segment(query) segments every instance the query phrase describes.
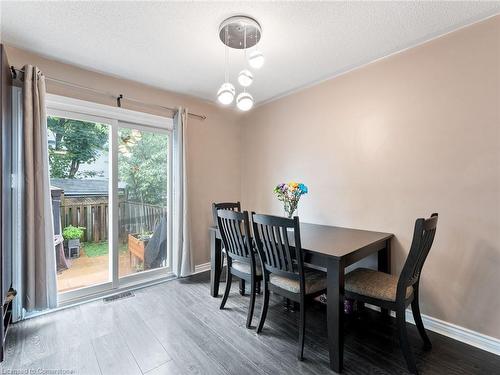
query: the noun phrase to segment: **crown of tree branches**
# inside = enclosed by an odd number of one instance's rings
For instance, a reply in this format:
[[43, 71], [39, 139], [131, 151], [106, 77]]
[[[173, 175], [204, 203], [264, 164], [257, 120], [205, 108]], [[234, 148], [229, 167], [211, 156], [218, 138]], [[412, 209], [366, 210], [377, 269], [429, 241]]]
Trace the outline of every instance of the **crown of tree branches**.
[[129, 129], [121, 129], [119, 133], [120, 144], [118, 148], [119, 152], [118, 156], [119, 174], [119, 178], [121, 182], [125, 182], [128, 196], [128, 200], [138, 202], [155, 205], [165, 205], [167, 198], [167, 186], [168, 166], [167, 162], [168, 148], [168, 136], [161, 134], [157, 134], [150, 132], [141, 132], [139, 138], [134, 139], [133, 134], [134, 131]]
[[107, 150], [108, 130], [106, 126], [102, 124], [69, 119], [57, 117], [48, 117], [47, 122], [48, 129], [54, 134], [55, 140], [53, 147], [49, 147], [49, 159], [51, 171], [51, 177], [58, 178], [95, 177], [99, 171], [88, 171], [79, 173], [79, 169], [82, 164], [94, 162], [104, 150]]

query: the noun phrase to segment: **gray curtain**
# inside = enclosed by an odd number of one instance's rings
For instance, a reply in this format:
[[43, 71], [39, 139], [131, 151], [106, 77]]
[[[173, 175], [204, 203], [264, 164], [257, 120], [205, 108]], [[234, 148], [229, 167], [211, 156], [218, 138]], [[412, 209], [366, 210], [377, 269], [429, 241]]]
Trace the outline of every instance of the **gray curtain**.
[[28, 64], [24, 69], [23, 106], [24, 188], [24, 246], [22, 259], [23, 283], [24, 287], [23, 306], [27, 311], [40, 310], [57, 307], [57, 294], [55, 254], [49, 177], [47, 139], [47, 125], [45, 101], [45, 80], [39, 69]]
[[194, 272], [194, 267], [191, 249], [191, 234], [190, 215], [188, 195], [188, 183], [187, 162], [186, 157], [188, 153], [187, 120], [187, 109], [179, 108], [174, 118], [174, 143], [173, 156], [174, 160], [173, 175], [174, 194], [173, 207], [173, 261], [172, 269], [175, 275], [182, 277], [188, 276]]

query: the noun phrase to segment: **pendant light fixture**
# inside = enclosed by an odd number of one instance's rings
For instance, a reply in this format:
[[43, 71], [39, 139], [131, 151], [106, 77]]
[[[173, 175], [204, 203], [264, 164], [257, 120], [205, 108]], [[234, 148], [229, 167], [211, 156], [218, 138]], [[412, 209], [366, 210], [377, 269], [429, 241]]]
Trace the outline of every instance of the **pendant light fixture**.
[[241, 93], [238, 96], [236, 101], [238, 109], [243, 110], [241, 111], [246, 111], [250, 110], [253, 106], [254, 102], [254, 100], [251, 94], [245, 91]]
[[263, 66], [265, 61], [264, 56], [259, 50], [255, 50], [250, 53], [248, 58], [248, 62], [251, 67], [255, 69], [259, 69]]
[[263, 66], [265, 61], [263, 53], [259, 50], [255, 49], [249, 54], [248, 59], [248, 64], [254, 69], [259, 69]]
[[222, 104], [224, 105], [228, 105], [232, 103], [234, 99], [235, 93], [235, 88], [230, 82], [226, 82], [221, 85], [221, 86], [217, 94], [218, 101]]
[[[250, 110], [253, 106], [254, 100], [251, 94], [246, 92], [246, 87], [251, 86], [253, 79], [253, 75], [248, 69], [244, 69], [246, 70], [241, 71], [238, 78], [240, 85], [244, 87], [243, 92], [238, 95], [237, 100], [237, 106], [240, 110], [245, 111]], [[247, 25], [243, 25], [244, 31], [243, 47], [245, 60], [246, 60], [247, 42]]]
[[253, 74], [247, 69], [245, 69], [241, 71], [238, 76], [238, 82], [241, 86], [245, 87], [249, 87], [252, 84], [253, 80]]
[[[234, 99], [235, 93], [235, 87], [229, 82], [228, 71], [228, 48], [226, 43], [225, 50], [225, 78], [223, 83], [218, 91], [217, 96], [219, 102], [224, 105], [228, 105], [232, 103]], [[227, 32], [228, 32], [227, 28], [224, 31], [224, 40], [227, 40]]]
[[[259, 51], [255, 50], [247, 57], [247, 49], [254, 47], [261, 40], [262, 32], [261, 27], [257, 21], [247, 16], [234, 16], [223, 21], [219, 28], [219, 38], [225, 46], [225, 79], [217, 94], [218, 101], [224, 105], [228, 105], [232, 103], [236, 94], [235, 87], [230, 83], [228, 75], [228, 47], [235, 49], [242, 49], [244, 53], [244, 59], [252, 68], [257, 69], [263, 66], [264, 61], [263, 54]], [[246, 88], [252, 85], [254, 79], [254, 75], [249, 69], [245, 68], [239, 72], [237, 79], [240, 86], [243, 87], [243, 91], [237, 96], [236, 103], [237, 108], [243, 111], [248, 111], [254, 106], [254, 99], [252, 95], [246, 91]]]
[[[253, 81], [253, 75], [248, 69], [244, 69], [239, 73], [238, 77], [238, 81], [241, 86], [246, 88], [247, 87], [251, 85]], [[244, 46], [244, 51], [245, 61], [246, 59], [247, 44], [246, 46], [247, 39], [247, 29], [245, 24], [244, 29], [244, 42], [243, 40]]]

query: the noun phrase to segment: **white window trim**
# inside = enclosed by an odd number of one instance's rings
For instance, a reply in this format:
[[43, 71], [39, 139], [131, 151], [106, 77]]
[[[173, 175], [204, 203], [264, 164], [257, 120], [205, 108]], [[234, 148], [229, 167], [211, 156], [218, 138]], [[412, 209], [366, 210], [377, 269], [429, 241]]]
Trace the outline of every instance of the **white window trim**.
[[[109, 245], [113, 255], [110, 259], [109, 268], [109, 281], [99, 284], [59, 293], [58, 298], [59, 307], [91, 299], [98, 295], [113, 294], [120, 291], [129, 289], [135, 285], [140, 286], [157, 283], [162, 280], [170, 280], [173, 275], [171, 271], [172, 247], [172, 240], [173, 190], [172, 177], [173, 119], [141, 112], [52, 94], [46, 94], [47, 116], [59, 116], [79, 120], [105, 123], [110, 125], [110, 184], [109, 195], [110, 218], [112, 222], [109, 228]], [[150, 270], [121, 277], [118, 276], [118, 215], [113, 209], [117, 204], [117, 166], [116, 153], [118, 129], [122, 127], [132, 127], [142, 130], [169, 134], [168, 166], [169, 180], [169, 196], [168, 209], [170, 218], [168, 232], [169, 241], [168, 262], [166, 268]]]
[[100, 117], [104, 119], [113, 120], [150, 126], [171, 131], [173, 130], [173, 119], [169, 118], [122, 108], [61, 96], [52, 94], [46, 94], [46, 102], [47, 110], [64, 111], [73, 112], [94, 117]]
[[[23, 157], [21, 154], [23, 138], [22, 135], [23, 123], [23, 116], [22, 107], [23, 103], [22, 96], [22, 90], [18, 87], [12, 87], [12, 109], [13, 143], [12, 147], [13, 163], [13, 172], [12, 181], [13, 193], [12, 220], [13, 224], [12, 241], [13, 248], [12, 255], [12, 278], [13, 288], [18, 291], [18, 296], [23, 295], [22, 264], [21, 265], [23, 242], [23, 205], [24, 183], [24, 177], [22, 173], [23, 167]], [[21, 321], [24, 317], [23, 307], [19, 297], [13, 300], [13, 322]]]

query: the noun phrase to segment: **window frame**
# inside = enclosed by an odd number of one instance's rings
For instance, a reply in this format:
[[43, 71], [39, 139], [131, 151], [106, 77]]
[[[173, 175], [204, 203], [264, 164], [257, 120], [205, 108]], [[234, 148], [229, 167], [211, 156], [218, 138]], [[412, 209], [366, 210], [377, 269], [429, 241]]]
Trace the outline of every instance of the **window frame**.
[[[22, 112], [23, 101], [22, 88], [13, 85], [12, 90], [12, 160], [13, 165], [12, 174], [12, 196], [13, 200], [12, 211], [12, 244], [13, 248], [12, 255], [12, 271], [13, 269], [12, 282], [13, 286], [17, 291], [19, 295], [23, 295], [23, 284], [21, 268], [22, 266], [22, 250], [24, 245], [23, 224], [23, 212], [24, 207], [23, 198], [24, 194], [23, 157], [21, 152], [23, 140], [23, 110]], [[25, 314], [20, 298], [13, 299], [13, 308], [12, 319], [14, 323], [23, 319]]]
[[[47, 94], [46, 98], [47, 116], [56, 116], [80, 120], [104, 123], [110, 126], [109, 149], [109, 197], [108, 201], [109, 213], [109, 244], [111, 256], [109, 262], [108, 282], [103, 283], [59, 293], [58, 298], [59, 307], [95, 298], [99, 298], [104, 295], [156, 283], [173, 277], [172, 268], [173, 198], [173, 143], [174, 139], [173, 128], [173, 119], [155, 115], [78, 99], [51, 94]], [[162, 268], [144, 271], [119, 277], [119, 262], [118, 239], [119, 234], [118, 221], [118, 132], [120, 128], [130, 128], [162, 134], [168, 134], [169, 143], [168, 152], [168, 179], [168, 226], [167, 230], [168, 242], [167, 266]]]

